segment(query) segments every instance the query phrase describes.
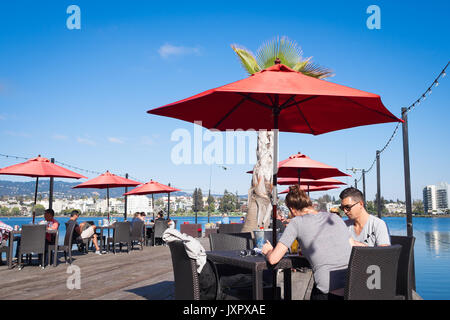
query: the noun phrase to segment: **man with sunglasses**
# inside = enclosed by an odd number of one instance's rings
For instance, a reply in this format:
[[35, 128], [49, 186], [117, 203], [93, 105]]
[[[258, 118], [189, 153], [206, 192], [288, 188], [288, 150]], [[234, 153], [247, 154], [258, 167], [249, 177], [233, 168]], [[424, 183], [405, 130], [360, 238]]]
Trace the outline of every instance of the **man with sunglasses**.
[[386, 246], [390, 245], [390, 237], [386, 223], [382, 220], [368, 213], [365, 208], [364, 205], [363, 195], [360, 190], [351, 187], [342, 191], [340, 195], [341, 203], [340, 209], [342, 209], [349, 219], [345, 222], [349, 229], [349, 231], [352, 237], [352, 245], [357, 246]]

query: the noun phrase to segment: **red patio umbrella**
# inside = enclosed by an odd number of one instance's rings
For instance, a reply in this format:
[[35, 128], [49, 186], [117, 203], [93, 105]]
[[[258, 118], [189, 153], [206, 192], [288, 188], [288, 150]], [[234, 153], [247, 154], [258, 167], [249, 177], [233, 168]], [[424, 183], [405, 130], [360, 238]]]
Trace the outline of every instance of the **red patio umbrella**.
[[[323, 191], [340, 188], [339, 186], [330, 185], [316, 186], [311, 186], [301, 185], [301, 189], [308, 192]], [[283, 191], [278, 193], [280, 194], [284, 194], [289, 192], [289, 188], [288, 188]]]
[[[237, 81], [149, 111], [150, 114], [170, 117], [191, 122], [202, 121], [201, 125], [206, 128], [219, 130], [234, 129], [274, 130], [274, 157], [273, 162], [277, 164], [278, 144], [278, 130], [289, 132], [307, 133], [316, 135], [342, 129], [372, 124], [402, 121], [385, 108], [378, 95], [307, 76], [280, 63], [278, 58], [275, 65], [254, 74], [242, 80]], [[276, 221], [276, 202], [277, 168], [274, 168], [272, 202], [273, 200], [273, 221]], [[273, 244], [276, 245], [276, 233], [274, 229], [273, 236]]]
[[[178, 189], [165, 185], [162, 184], [152, 180], [140, 186], [139, 186], [132, 190], [124, 194], [124, 195], [128, 196], [129, 195], [141, 195], [152, 194], [152, 205], [154, 210], [154, 208], [153, 194], [162, 193], [168, 193], [168, 218], [170, 214], [170, 193], [173, 192], [180, 191], [182, 190]], [[154, 217], [154, 211], [153, 212], [153, 219]]]
[[[310, 186], [314, 186], [335, 185], [345, 185], [347, 184], [336, 179], [330, 178], [319, 179], [315, 180], [311, 179], [304, 179], [302, 178], [300, 182], [301, 185]], [[277, 182], [278, 182], [278, 185], [291, 185], [298, 184], [298, 178], [279, 178]]]
[[[37, 202], [37, 196], [39, 177], [60, 178], [75, 178], [73, 179], [88, 178], [84, 176], [69, 170], [53, 163], [49, 159], [41, 157], [39, 154], [38, 157], [30, 159], [25, 162], [17, 164], [0, 169], [0, 174], [7, 175], [14, 175], [32, 177], [36, 177], [35, 195], [34, 200], [34, 206]], [[33, 225], [35, 221], [35, 210], [33, 207]]]
[[73, 187], [74, 188], [88, 188], [103, 189], [107, 189], [107, 200], [108, 222], [110, 218], [109, 205], [109, 188], [126, 187], [132, 187], [142, 184], [139, 182], [121, 177], [113, 174], [108, 171], [105, 173], [99, 176]]

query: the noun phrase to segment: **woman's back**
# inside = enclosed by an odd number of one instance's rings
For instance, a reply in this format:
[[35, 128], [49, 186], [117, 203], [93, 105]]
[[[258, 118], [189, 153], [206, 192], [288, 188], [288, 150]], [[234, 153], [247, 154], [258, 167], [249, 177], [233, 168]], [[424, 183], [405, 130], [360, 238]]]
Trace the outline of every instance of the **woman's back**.
[[302, 253], [308, 260], [312, 267], [316, 284], [318, 289], [325, 293], [345, 286], [345, 280], [346, 272], [351, 252], [351, 247], [349, 241], [350, 236], [347, 227], [340, 217], [335, 214], [324, 212], [319, 212], [316, 214], [307, 214], [295, 217], [286, 228], [280, 240], [285, 245], [289, 248], [296, 237], [299, 241]]

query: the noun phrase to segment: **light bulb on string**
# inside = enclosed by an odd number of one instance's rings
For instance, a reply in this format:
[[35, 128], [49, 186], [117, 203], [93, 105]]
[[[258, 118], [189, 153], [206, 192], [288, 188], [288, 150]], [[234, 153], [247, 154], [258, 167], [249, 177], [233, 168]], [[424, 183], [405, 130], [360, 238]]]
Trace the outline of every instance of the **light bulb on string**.
[[446, 76], [446, 72], [444, 71], [442, 75], [444, 78]]
[[435, 81], [435, 87], [439, 86], [439, 82], [437, 81]]

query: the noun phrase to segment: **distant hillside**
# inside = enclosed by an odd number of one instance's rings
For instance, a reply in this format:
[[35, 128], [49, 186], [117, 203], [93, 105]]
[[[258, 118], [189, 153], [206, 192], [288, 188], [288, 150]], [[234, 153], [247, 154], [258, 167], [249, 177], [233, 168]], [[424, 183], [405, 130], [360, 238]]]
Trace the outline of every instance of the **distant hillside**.
[[[74, 182], [54, 181], [54, 198], [65, 198], [69, 197], [80, 198], [86, 196], [91, 197], [97, 194], [102, 198], [106, 196], [106, 189], [72, 189], [81, 182]], [[0, 196], [24, 196], [33, 197], [35, 190], [35, 178], [28, 182], [17, 182], [4, 180], [0, 180]], [[48, 196], [49, 190], [49, 180], [47, 179], [39, 182], [38, 189], [38, 194], [44, 197]], [[113, 188], [109, 190], [110, 198], [115, 198], [122, 197], [125, 190], [124, 188]], [[178, 191], [170, 194], [176, 196], [192, 196], [192, 192], [188, 192]], [[164, 193], [162, 194], [155, 194], [154, 197], [157, 198], [168, 195]], [[219, 194], [213, 194], [214, 197], [219, 197], [224, 196]], [[238, 195], [241, 198], [247, 198], [247, 196]], [[134, 188], [128, 188], [129, 191]], [[207, 197], [207, 193], [203, 195]]]

